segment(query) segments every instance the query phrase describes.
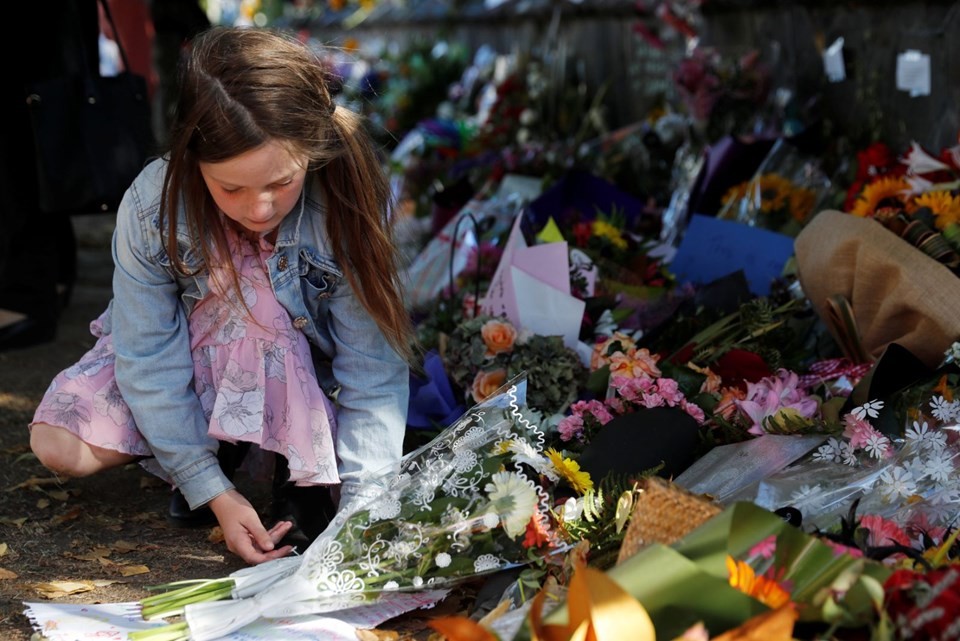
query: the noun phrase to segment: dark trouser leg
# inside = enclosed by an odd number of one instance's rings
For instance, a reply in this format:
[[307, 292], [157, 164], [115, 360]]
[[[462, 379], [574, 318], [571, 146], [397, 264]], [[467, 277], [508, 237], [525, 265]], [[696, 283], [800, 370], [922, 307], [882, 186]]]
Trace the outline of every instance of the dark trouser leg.
[[295, 545], [301, 552], [325, 530], [336, 513], [336, 506], [331, 496], [330, 488], [325, 486], [312, 486], [298, 487], [289, 480], [288, 459], [276, 454], [276, 460], [272, 491], [271, 520], [275, 522], [283, 520], [292, 521], [294, 526], [290, 533], [281, 541], [281, 545]]

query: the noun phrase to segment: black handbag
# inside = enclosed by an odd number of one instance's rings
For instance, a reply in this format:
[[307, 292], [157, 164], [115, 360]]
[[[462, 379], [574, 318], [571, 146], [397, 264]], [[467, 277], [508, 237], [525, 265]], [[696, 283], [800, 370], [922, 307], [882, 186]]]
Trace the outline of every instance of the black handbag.
[[34, 83], [27, 89], [27, 101], [34, 138], [40, 209], [49, 213], [79, 214], [116, 211], [124, 193], [156, 149], [146, 82], [143, 76], [132, 73], [106, 0], [99, 1], [111, 26], [126, 70], [115, 76], [100, 76], [98, 64], [90, 60], [83, 46], [79, 49], [84, 73], [61, 76]]

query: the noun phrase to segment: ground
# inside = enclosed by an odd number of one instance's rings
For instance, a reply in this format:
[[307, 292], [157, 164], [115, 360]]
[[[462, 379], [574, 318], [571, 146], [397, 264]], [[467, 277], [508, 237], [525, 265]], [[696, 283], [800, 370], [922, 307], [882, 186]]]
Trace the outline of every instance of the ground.
[[[27, 425], [50, 380], [93, 345], [88, 325], [109, 302], [112, 267], [108, 248], [114, 217], [95, 215], [74, 218], [78, 237], [80, 266], [77, 287], [59, 328], [55, 342], [28, 349], [0, 352], [0, 638], [4, 641], [28, 641], [34, 632], [24, 613], [24, 603], [48, 600], [77, 603], [108, 603], [134, 601], [149, 594], [145, 587], [183, 579], [224, 576], [244, 566], [241, 560], [230, 553], [212, 529], [179, 529], [166, 524], [165, 515], [171, 489], [134, 464], [87, 478], [60, 482], [41, 466], [29, 450]], [[422, 615], [413, 613], [381, 626], [399, 634], [383, 634], [387, 638], [424, 639], [429, 635]], [[263, 489], [242, 476], [236, 481], [258, 507], [267, 508], [268, 496]], [[432, 615], [457, 612], [464, 599], [451, 595]], [[84, 590], [70, 594], [70, 587], [53, 582], [72, 582]]]

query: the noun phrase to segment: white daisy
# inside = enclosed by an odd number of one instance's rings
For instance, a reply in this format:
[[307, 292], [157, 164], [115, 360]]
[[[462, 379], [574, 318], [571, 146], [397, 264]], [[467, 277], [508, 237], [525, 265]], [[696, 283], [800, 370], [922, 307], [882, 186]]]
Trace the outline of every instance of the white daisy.
[[441, 552], [436, 555], [435, 560], [436, 565], [441, 568], [445, 568], [449, 566], [452, 560], [449, 554], [445, 552]]
[[515, 538], [524, 534], [528, 523], [533, 515], [538, 502], [538, 495], [532, 483], [514, 472], [497, 472], [490, 477], [492, 482], [487, 484], [485, 490], [488, 494], [492, 507], [499, 516], [505, 530], [510, 537]]

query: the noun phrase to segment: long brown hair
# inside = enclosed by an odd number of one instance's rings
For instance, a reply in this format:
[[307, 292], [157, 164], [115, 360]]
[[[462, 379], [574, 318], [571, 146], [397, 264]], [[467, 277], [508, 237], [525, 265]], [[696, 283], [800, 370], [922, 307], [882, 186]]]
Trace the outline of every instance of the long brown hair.
[[[170, 136], [169, 161], [160, 211], [161, 228], [167, 228], [166, 248], [177, 270], [186, 269], [177, 251], [176, 228], [185, 223], [200, 241], [198, 249], [207, 267], [214, 255], [227, 256], [227, 243], [219, 212], [200, 174], [198, 162], [220, 163], [273, 140], [310, 159], [305, 190], [313, 179], [319, 179], [326, 201], [326, 226], [334, 256], [360, 301], [397, 352], [411, 358], [411, 327], [397, 270], [397, 255], [388, 218], [390, 191], [386, 175], [360, 115], [335, 104], [329, 90], [329, 72], [312, 48], [284, 32], [260, 28], [217, 26], [192, 39], [189, 56], [181, 68], [179, 97]], [[178, 220], [181, 200], [186, 221]]]

